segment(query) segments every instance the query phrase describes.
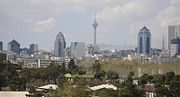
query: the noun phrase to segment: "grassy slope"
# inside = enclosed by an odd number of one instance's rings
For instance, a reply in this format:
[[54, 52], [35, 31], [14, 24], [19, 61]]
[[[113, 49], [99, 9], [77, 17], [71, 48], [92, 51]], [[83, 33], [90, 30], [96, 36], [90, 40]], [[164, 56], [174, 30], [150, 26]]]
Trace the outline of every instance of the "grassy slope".
[[[134, 71], [137, 76], [138, 70], [138, 68], [141, 68], [142, 73], [145, 73], [152, 74], [153, 71], [155, 73], [159, 71], [163, 73], [165, 73], [170, 71], [174, 71], [174, 72], [180, 75], [180, 63], [170, 63], [166, 64], [168, 63], [160, 64], [143, 64], [139, 62], [134, 61], [130, 61], [114, 60], [109, 60], [111, 59], [104, 61], [100, 61], [100, 62], [102, 65], [102, 70], [106, 71], [111, 70], [120, 74], [121, 75], [127, 75], [130, 71]], [[94, 62], [92, 61], [86, 61], [81, 63], [81, 66], [87, 68], [91, 67]]]

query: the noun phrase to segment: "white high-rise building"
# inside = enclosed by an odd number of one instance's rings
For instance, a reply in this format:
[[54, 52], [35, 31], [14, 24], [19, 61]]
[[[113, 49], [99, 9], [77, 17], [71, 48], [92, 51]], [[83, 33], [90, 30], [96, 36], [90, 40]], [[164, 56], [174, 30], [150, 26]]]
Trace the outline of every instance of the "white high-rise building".
[[60, 31], [56, 37], [54, 45], [54, 55], [57, 57], [62, 57], [63, 59], [64, 55], [66, 44], [64, 36]]
[[73, 57], [77, 58], [81, 58], [85, 57], [85, 43], [81, 42], [71, 42], [70, 50], [70, 54], [71, 58], [75, 58]]

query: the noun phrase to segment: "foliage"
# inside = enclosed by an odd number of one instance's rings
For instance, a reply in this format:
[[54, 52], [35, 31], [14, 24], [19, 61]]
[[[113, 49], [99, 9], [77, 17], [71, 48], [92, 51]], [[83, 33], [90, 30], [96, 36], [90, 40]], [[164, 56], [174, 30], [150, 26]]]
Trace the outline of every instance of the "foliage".
[[119, 74], [116, 73], [112, 71], [108, 71], [107, 74], [107, 78], [112, 80], [115, 79], [119, 79]]
[[95, 79], [102, 79], [104, 76], [105, 78], [106, 72], [104, 71], [99, 71], [95, 73], [94, 76]]
[[101, 71], [101, 65], [97, 59], [93, 65], [92, 64], [92, 69], [93, 73], [97, 73], [97, 72]]
[[122, 84], [119, 95], [121, 97], [146, 97], [144, 91], [140, 90], [140, 88], [133, 84], [133, 75], [135, 75], [131, 72], [128, 76], [127, 80]]
[[141, 85], [146, 84], [149, 82], [150, 83], [152, 81], [153, 77], [147, 74], [145, 74], [139, 78], [139, 81]]

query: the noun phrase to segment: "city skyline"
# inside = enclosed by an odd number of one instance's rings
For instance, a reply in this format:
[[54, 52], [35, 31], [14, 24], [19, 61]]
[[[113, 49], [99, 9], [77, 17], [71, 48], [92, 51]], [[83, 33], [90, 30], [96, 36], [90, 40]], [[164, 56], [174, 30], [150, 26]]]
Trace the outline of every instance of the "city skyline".
[[[139, 31], [144, 25], [148, 27], [151, 31], [152, 37], [152, 41], [151, 43], [153, 48], [162, 48], [162, 39], [165, 34], [165, 45], [167, 50], [167, 33], [168, 25], [179, 23], [180, 17], [180, 13], [177, 11], [180, 10], [180, 1], [176, 0], [146, 0], [148, 1], [140, 0], [102, 0], [93, 0], [89, 1], [83, 0], [72, 0], [68, 1], [64, 0], [50, 0], [52, 1], [34, 0], [26, 1], [20, 0], [16, 1], [4, 0], [0, 0], [0, 12], [1, 16], [0, 21], [0, 39], [3, 43], [4, 49], [7, 49], [7, 43], [14, 39], [18, 41], [21, 45], [21, 47], [28, 47], [30, 43], [35, 43], [39, 45], [39, 48], [44, 49], [52, 50], [54, 46], [54, 39], [58, 32], [63, 32], [67, 42], [68, 43], [75, 41], [84, 42], [87, 44], [93, 44], [93, 36], [94, 34], [92, 26], [94, 14], [96, 13], [96, 18], [99, 25], [97, 31], [97, 42], [100, 43], [118, 45], [130, 45], [137, 46], [137, 39], [136, 37]], [[161, 5], [158, 4], [161, 3]]]

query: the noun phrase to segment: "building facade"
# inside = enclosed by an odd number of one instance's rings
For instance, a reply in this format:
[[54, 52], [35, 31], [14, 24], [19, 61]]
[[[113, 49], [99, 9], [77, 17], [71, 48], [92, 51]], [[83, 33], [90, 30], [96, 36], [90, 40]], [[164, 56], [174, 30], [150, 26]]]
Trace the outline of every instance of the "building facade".
[[3, 43], [4, 42], [0, 41], [0, 52], [3, 51]]
[[14, 52], [12, 53], [20, 54], [20, 44], [15, 40], [13, 40], [9, 42], [8, 45], [8, 50]]
[[172, 57], [180, 54], [180, 41], [179, 37], [175, 39], [173, 39], [171, 40], [170, 49], [170, 57]]
[[30, 51], [30, 54], [35, 54], [33, 53], [38, 52], [38, 45], [36, 44], [30, 44], [30, 49], [29, 47]]
[[84, 58], [85, 56], [85, 43], [81, 42], [71, 42], [70, 50], [70, 54], [71, 58], [75, 58], [73, 57], [78, 58]]
[[148, 29], [144, 26], [140, 31], [138, 34], [138, 53], [141, 54], [150, 54], [151, 48], [151, 34], [149, 30], [150, 29]]
[[56, 37], [54, 45], [54, 55], [57, 57], [62, 57], [63, 59], [64, 55], [66, 44], [64, 36], [60, 31]]
[[176, 39], [178, 37], [180, 37], [180, 25], [169, 25], [168, 28], [168, 47], [169, 53], [171, 53], [170, 48], [171, 50], [171, 40]]

